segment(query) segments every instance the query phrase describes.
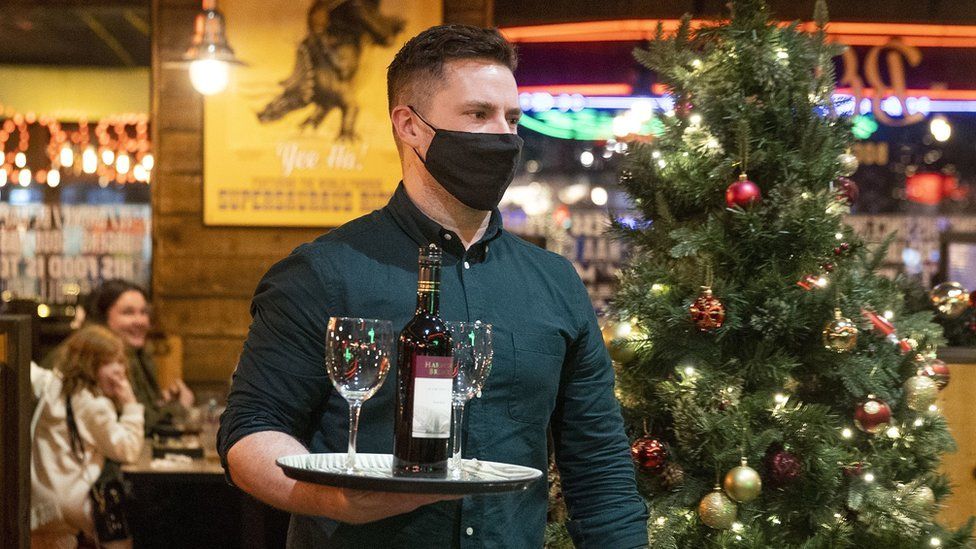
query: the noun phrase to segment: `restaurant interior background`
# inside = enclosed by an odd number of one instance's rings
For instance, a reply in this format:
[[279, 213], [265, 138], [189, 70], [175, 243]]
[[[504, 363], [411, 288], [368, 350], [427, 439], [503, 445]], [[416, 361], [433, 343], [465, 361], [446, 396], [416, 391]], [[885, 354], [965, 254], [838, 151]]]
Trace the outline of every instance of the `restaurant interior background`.
[[[184, 56], [190, 46], [201, 3], [187, 0], [129, 0], [8, 2], [0, 8], [0, 295], [11, 313], [32, 315], [32, 356], [37, 361], [67, 334], [78, 298], [104, 278], [127, 278], [150, 288], [156, 325], [166, 342], [160, 357], [160, 381], [182, 377], [205, 398], [221, 398], [249, 325], [248, 301], [262, 273], [292, 249], [328, 229], [298, 221], [249, 223], [213, 217], [205, 198], [206, 150], [219, 144], [205, 139], [221, 93], [205, 100], [190, 81]], [[652, 37], [658, 21], [671, 28], [684, 12], [700, 19], [721, 15], [725, 2], [714, 0], [659, 2], [608, 1], [448, 0], [436, 3], [444, 21], [498, 26], [519, 48], [520, 101], [525, 114], [519, 131], [526, 143], [518, 173], [502, 204], [505, 226], [511, 231], [573, 260], [598, 310], [606, 306], [626, 251], [604, 232], [610, 215], [629, 224], [627, 199], [615, 182], [629, 140], [652, 141], [660, 118], [674, 112], [651, 74], [631, 57], [632, 48]], [[953, 280], [974, 291], [976, 281], [976, 4], [966, 1], [894, 0], [882, 2], [830, 2], [832, 38], [850, 47], [838, 61], [838, 104], [854, 117], [859, 194], [848, 220], [868, 241], [881, 242], [890, 232], [896, 235], [883, 267], [888, 274], [906, 274], [918, 296], [939, 281]], [[974, 421], [962, 409], [976, 391], [976, 352], [976, 322], [971, 311], [950, 327], [957, 348], [946, 350], [947, 360], [970, 365], [954, 368], [952, 387], [941, 395], [961, 448], [946, 463], [959, 487], [947, 514], [951, 522], [976, 511]], [[258, 64], [260, 53], [236, 18], [227, 15], [227, 38], [242, 62]], [[813, 1], [770, 1], [771, 9], [783, 20], [811, 18]], [[225, 98], [247, 88], [239, 66], [231, 66]], [[248, 5], [274, 10], [268, 3], [240, 0], [219, 3], [218, 8], [233, 13]], [[342, 164], [344, 150], [325, 151], [320, 169]], [[293, 58], [280, 58], [282, 77], [287, 76]], [[383, 0], [379, 11], [394, 11], [398, 2]], [[333, 131], [339, 122], [327, 117], [322, 131]]]

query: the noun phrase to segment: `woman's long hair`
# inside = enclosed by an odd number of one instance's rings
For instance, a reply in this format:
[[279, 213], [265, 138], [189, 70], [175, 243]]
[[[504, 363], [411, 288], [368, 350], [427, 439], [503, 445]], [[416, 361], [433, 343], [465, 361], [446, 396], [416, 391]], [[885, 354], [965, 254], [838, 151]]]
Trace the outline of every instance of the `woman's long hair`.
[[101, 366], [115, 362], [127, 365], [123, 341], [105, 326], [91, 325], [82, 328], [70, 336], [63, 345], [64, 352], [59, 354], [55, 367], [61, 374], [63, 379], [62, 394], [66, 401], [67, 419], [72, 452], [76, 457], [80, 457], [82, 446], [71, 404], [71, 397], [81, 389], [97, 390], [97, 371]]

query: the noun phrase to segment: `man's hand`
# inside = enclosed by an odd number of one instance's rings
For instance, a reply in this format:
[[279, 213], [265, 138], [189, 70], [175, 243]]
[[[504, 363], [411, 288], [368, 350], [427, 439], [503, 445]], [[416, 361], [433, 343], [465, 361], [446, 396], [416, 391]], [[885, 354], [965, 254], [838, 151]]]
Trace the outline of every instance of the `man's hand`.
[[461, 498], [453, 495], [423, 495], [362, 491], [331, 487], [297, 481], [286, 476], [274, 461], [279, 457], [307, 453], [307, 449], [293, 437], [282, 432], [266, 431], [249, 435], [236, 442], [229, 450], [227, 456], [229, 470], [234, 483], [253, 496], [275, 507], [293, 513], [311, 516], [323, 516], [350, 524], [362, 524], [409, 512], [422, 506], [441, 501]]

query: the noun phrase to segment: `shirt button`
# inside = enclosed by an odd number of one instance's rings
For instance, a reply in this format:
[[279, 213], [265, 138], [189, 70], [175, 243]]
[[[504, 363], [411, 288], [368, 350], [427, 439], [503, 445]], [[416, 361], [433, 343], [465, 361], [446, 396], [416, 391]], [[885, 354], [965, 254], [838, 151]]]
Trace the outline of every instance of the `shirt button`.
[[449, 241], [452, 240], [452, 235], [449, 233], [445, 233], [444, 238]]
[[464, 267], [465, 269], [469, 269], [470, 267], [470, 265], [468, 261], [465, 261], [464, 263]]
[[473, 535], [474, 531], [472, 527], [467, 527], [465, 531], [466, 535], [471, 536]]

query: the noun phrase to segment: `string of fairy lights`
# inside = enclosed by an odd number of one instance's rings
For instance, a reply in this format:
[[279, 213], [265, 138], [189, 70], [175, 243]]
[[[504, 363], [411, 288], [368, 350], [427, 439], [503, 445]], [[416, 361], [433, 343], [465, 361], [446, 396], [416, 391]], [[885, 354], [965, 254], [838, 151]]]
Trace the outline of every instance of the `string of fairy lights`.
[[[0, 106], [0, 187], [12, 184], [27, 187], [37, 184], [54, 188], [69, 180], [86, 181], [94, 176], [101, 187], [106, 187], [110, 184], [149, 184], [155, 160], [152, 151], [147, 114], [129, 114], [109, 116], [96, 121], [80, 118], [77, 123], [63, 123], [50, 116], [14, 112]], [[43, 155], [34, 149], [43, 147]]]

